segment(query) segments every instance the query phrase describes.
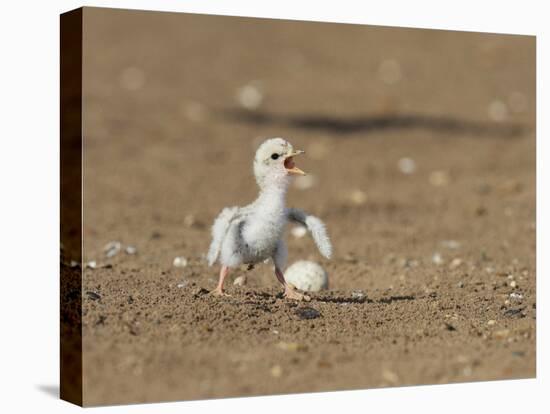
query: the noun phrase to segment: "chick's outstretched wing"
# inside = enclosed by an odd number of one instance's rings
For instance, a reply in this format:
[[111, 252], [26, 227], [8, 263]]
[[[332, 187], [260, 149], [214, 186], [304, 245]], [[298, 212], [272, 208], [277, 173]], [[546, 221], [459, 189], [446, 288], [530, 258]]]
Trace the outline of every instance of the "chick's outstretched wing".
[[289, 208], [287, 211], [287, 216], [289, 220], [302, 224], [309, 230], [321, 254], [326, 258], [330, 258], [332, 254], [332, 246], [324, 223], [318, 218], [308, 214], [301, 210], [293, 208]]

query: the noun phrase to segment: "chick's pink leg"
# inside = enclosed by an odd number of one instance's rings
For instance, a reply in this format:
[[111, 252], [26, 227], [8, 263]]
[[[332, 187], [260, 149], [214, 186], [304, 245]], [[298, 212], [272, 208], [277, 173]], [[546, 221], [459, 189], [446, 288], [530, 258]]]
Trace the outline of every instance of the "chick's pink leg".
[[304, 294], [298, 292], [293, 285], [287, 283], [281, 270], [277, 267], [275, 267], [275, 273], [279, 282], [285, 287], [284, 296], [287, 298], [296, 300], [301, 301], [309, 301], [310, 297]]
[[223, 289], [224, 282], [229, 272], [229, 267], [227, 266], [222, 266], [220, 271], [218, 284], [216, 288], [210, 292], [210, 294], [218, 296], [230, 296], [224, 292]]

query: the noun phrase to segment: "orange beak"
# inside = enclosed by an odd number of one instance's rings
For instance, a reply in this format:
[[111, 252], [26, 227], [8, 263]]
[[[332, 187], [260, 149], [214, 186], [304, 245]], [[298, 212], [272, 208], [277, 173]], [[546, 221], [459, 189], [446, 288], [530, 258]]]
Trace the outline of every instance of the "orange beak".
[[306, 175], [306, 173], [297, 167], [295, 165], [293, 157], [297, 155], [300, 155], [305, 153], [305, 151], [300, 150], [296, 150], [285, 156], [284, 165], [286, 169], [288, 174], [293, 175]]

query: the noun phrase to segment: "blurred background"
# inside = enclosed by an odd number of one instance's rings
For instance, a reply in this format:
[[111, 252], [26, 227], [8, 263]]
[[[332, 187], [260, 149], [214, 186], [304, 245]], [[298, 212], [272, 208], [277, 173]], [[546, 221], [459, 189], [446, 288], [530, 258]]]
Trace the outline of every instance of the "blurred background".
[[[167, 305], [164, 290], [189, 283], [209, 289], [214, 287], [217, 269], [206, 267], [201, 259], [210, 242], [209, 226], [224, 206], [249, 204], [258, 195], [251, 164], [257, 146], [267, 137], [282, 136], [307, 153], [298, 165], [310, 174], [294, 183], [289, 195], [289, 203], [325, 219], [336, 250], [333, 261], [322, 261], [310, 239], [292, 231], [288, 234], [290, 262], [308, 258], [321, 262], [329, 272], [331, 288], [340, 291], [360, 290], [381, 297], [430, 297], [435, 292], [453, 303], [464, 303], [462, 312], [453, 323], [453, 329], [473, 323], [486, 327], [485, 313], [503, 314], [511, 305], [508, 295], [518, 293], [529, 312], [535, 313], [535, 37], [228, 17], [86, 8], [84, 14], [83, 94], [84, 98], [84, 260], [90, 263], [83, 279], [89, 291], [101, 295], [103, 302], [86, 301], [84, 330], [89, 401], [109, 401], [232, 395], [497, 378], [534, 375], [534, 318], [512, 321], [530, 333], [522, 339], [522, 360], [481, 340], [484, 330], [459, 338], [442, 355], [440, 342], [420, 342], [427, 352], [412, 359], [386, 345], [377, 360], [409, 361], [400, 368], [377, 368], [370, 374], [317, 379], [318, 370], [311, 369], [298, 387], [282, 381], [275, 385], [252, 376], [254, 382], [241, 390], [230, 380], [235, 367], [211, 368], [228, 381], [222, 386], [205, 374], [203, 382], [174, 388], [178, 381], [177, 365], [159, 357], [154, 342], [168, 332], [134, 310], [121, 307], [128, 297], [147, 297], [142, 306], [150, 310]], [[412, 300], [391, 315], [418, 315], [404, 326], [398, 323], [381, 335], [389, 341], [420, 329], [436, 329], [451, 311], [427, 315], [424, 302], [416, 307]], [[470, 343], [472, 355], [492, 355], [485, 363], [467, 358], [470, 371], [429, 368], [445, 366], [449, 349], [463, 349]], [[353, 324], [352, 364], [370, 363], [362, 350], [379, 325], [366, 327]], [[269, 266], [252, 271], [248, 289], [277, 289]], [[180, 340], [197, 350], [207, 343], [213, 351], [219, 343], [182, 331]], [[207, 312], [197, 303], [181, 313], [181, 324], [195, 325], [188, 313]], [[134, 248], [127, 252], [107, 253], [113, 240]], [[145, 373], [159, 386], [144, 395]], [[140, 384], [133, 387], [116, 379], [122, 373]], [[186, 258], [184, 270], [173, 266], [175, 256]], [[170, 350], [183, 367], [185, 358], [174, 349]], [[151, 358], [147, 366], [138, 361], [143, 352]], [[109, 349], [112, 366], [101, 361]], [[245, 346], [240, 338], [231, 337], [235, 347]], [[132, 336], [149, 337], [138, 346]], [[268, 341], [260, 335], [256, 341], [254, 346]], [[163, 366], [165, 376], [154, 380]]]

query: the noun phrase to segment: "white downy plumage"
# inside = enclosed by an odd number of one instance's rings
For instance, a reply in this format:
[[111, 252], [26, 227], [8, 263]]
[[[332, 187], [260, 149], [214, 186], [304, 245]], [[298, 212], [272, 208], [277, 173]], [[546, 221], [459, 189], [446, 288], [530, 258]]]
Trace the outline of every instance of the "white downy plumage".
[[294, 157], [304, 152], [294, 150], [291, 144], [281, 138], [274, 138], [266, 141], [258, 148], [254, 161], [254, 172], [260, 191], [258, 198], [252, 203], [244, 207], [236, 207], [224, 208], [216, 219], [212, 228], [212, 240], [207, 257], [210, 267], [218, 260], [222, 266], [218, 285], [213, 294], [223, 295], [223, 284], [230, 268], [245, 264], [252, 265], [271, 258], [274, 262], [276, 276], [285, 288], [285, 296], [296, 300], [310, 300], [307, 296], [296, 291], [293, 286], [286, 283], [282, 271], [286, 263], [287, 249], [282, 237], [286, 225], [289, 220], [302, 224], [309, 230], [321, 254], [329, 259], [332, 253], [332, 247], [323, 222], [319, 219], [300, 210], [285, 207], [286, 194], [293, 175], [304, 175], [305, 173], [294, 165]]

